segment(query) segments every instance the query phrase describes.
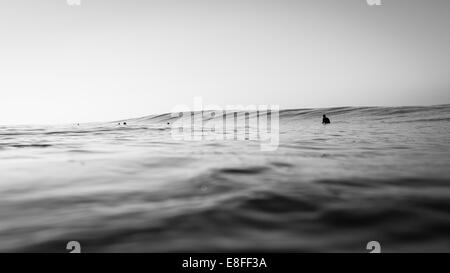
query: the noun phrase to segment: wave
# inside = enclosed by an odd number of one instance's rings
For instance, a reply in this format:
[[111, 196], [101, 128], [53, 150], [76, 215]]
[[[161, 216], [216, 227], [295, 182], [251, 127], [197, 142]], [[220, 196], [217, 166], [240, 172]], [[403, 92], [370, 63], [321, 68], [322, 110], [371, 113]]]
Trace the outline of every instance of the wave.
[[[104, 123], [93, 123], [55, 127], [48, 127], [42, 128], [26, 126], [3, 127], [0, 130], [0, 135], [3, 139], [28, 136], [76, 136], [126, 133], [132, 131], [136, 132], [143, 131], [166, 131], [171, 129], [172, 124], [181, 118], [194, 118], [196, 122], [201, 120], [205, 122], [212, 120], [219, 120], [225, 118], [233, 119], [236, 112], [237, 114], [237, 119], [242, 121], [247, 113], [250, 119], [258, 117], [268, 117], [268, 111], [228, 111], [226, 112], [209, 110], [201, 111], [177, 113], [167, 113]], [[281, 110], [277, 113], [272, 113], [272, 116], [278, 114], [281, 123], [286, 122], [308, 121], [308, 120], [316, 122], [321, 119], [322, 115], [330, 116], [333, 122], [344, 122], [351, 121], [355, 119], [364, 120], [379, 121], [385, 123], [413, 123], [450, 122], [450, 104], [445, 105], [429, 106], [393, 107], [344, 107], [297, 109], [289, 109]], [[128, 125], [123, 125], [125, 121]]]
[[[281, 120], [303, 118], [318, 118], [325, 114], [331, 116], [366, 117], [373, 118], [394, 118], [417, 117], [418, 114], [422, 119], [417, 119], [414, 121], [448, 121], [450, 118], [450, 104], [445, 105], [427, 106], [386, 107], [342, 107], [320, 108], [290, 109], [280, 110], [278, 113]], [[233, 116], [234, 112], [238, 114], [238, 118], [242, 118], [246, 112], [251, 117], [262, 116], [267, 115], [267, 111], [253, 111], [232, 110], [226, 111], [205, 110], [203, 111], [197, 111], [177, 113], [170, 113], [148, 116], [132, 119], [117, 121], [115, 122], [127, 122], [128, 124], [139, 123], [163, 123], [172, 122], [182, 117], [186, 118], [191, 115], [196, 118], [202, 116], [204, 121], [212, 119], [222, 118], [225, 116]]]

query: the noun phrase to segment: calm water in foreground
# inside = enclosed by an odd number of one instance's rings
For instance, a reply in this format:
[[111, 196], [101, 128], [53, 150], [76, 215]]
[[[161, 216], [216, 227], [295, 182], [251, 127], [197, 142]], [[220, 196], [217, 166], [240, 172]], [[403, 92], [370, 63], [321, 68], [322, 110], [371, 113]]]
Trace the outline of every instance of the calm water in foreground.
[[[67, 241], [80, 241], [83, 252], [226, 252], [231, 251], [334, 252], [341, 251], [366, 252], [367, 241], [378, 240], [385, 252], [402, 251], [415, 252], [450, 251], [450, 105], [429, 107], [377, 108], [335, 108], [323, 110], [290, 110], [280, 112], [280, 142], [277, 151], [261, 151], [259, 140], [214, 140], [190, 141], [173, 139], [168, 123], [176, 121], [169, 115], [152, 116], [127, 121], [128, 126], [119, 126], [115, 123], [70, 125], [66, 126], [0, 126], [0, 252], [66, 252]], [[320, 119], [324, 112], [333, 120], [331, 126], [323, 126]]]

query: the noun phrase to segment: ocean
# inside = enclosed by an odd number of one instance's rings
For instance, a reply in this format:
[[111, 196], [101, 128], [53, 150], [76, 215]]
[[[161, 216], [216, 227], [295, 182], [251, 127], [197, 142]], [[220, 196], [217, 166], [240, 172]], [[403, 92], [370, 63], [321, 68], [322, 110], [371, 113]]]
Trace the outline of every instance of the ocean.
[[[196, 139], [174, 137], [174, 126], [179, 118], [169, 114], [151, 116], [123, 121], [52, 126], [0, 126], [0, 252], [68, 252], [66, 246], [69, 241], [79, 241], [83, 252], [368, 252], [366, 246], [369, 241], [379, 241], [382, 252], [450, 252], [450, 105], [425, 107], [342, 107], [338, 108], [283, 110], [278, 113], [277, 146], [270, 150], [262, 150], [261, 139], [244, 123], [244, 138], [234, 126], [218, 132], [197, 127], [189, 132], [183, 130], [181, 135], [200, 136]], [[321, 125], [323, 113], [331, 119], [331, 125]], [[208, 115], [207, 121], [223, 119], [220, 115]]]

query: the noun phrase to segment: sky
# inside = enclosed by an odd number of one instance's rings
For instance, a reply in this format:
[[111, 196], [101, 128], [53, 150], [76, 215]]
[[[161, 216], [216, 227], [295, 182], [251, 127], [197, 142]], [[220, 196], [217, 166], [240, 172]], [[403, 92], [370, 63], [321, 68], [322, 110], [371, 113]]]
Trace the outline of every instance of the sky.
[[282, 109], [345, 106], [392, 106], [450, 104], [450, 0], [383, 0], [381, 6], [370, 6], [363, 0], [107, 0], [81, 0], [81, 6], [69, 6], [66, 0], [0, 0], [0, 124], [38, 124], [110, 121], [169, 112], [179, 105], [193, 106], [194, 98], [201, 97], [204, 104], [226, 105], [277, 105]]

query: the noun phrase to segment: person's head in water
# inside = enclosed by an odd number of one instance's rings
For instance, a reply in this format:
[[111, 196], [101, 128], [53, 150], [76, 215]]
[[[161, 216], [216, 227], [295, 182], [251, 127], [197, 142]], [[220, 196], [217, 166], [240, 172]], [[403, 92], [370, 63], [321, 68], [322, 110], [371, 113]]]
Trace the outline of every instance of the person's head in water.
[[127, 125], [126, 121], [125, 123], [124, 121], [123, 125]]
[[323, 115], [323, 122], [321, 123], [326, 124], [330, 124], [331, 123], [329, 118], [327, 117], [325, 116], [327, 115]]

